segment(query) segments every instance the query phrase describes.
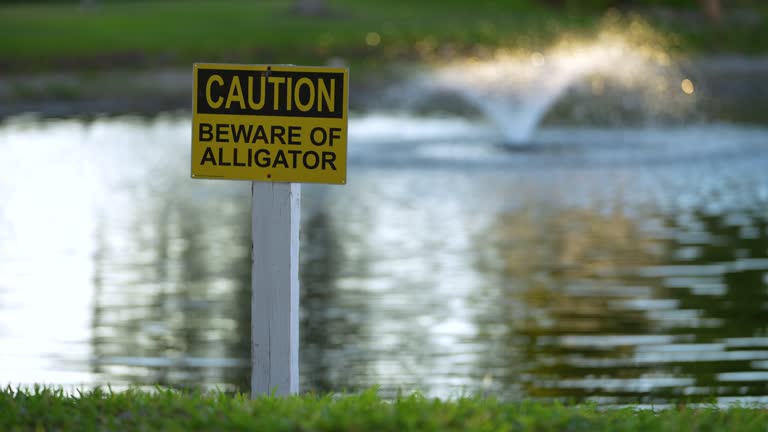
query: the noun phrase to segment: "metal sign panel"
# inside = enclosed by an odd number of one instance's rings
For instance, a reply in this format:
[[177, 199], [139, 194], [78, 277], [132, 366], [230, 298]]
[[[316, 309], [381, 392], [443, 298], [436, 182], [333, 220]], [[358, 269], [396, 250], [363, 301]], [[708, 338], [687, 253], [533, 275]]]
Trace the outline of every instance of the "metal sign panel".
[[348, 69], [312, 67], [216, 64], [195, 64], [192, 69], [194, 78], [191, 171], [192, 178], [226, 179], [277, 182], [302, 182], [346, 184], [347, 143]]

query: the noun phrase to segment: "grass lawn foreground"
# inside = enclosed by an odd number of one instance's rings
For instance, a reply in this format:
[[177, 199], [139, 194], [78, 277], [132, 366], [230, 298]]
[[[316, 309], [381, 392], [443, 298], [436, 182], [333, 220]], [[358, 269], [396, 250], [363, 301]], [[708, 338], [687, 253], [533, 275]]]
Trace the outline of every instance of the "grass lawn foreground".
[[715, 431], [764, 432], [768, 427], [768, 409], [753, 407], [732, 407], [725, 409], [681, 406], [656, 412], [650, 410], [620, 409], [601, 409], [592, 405], [569, 405], [539, 402], [502, 402], [492, 398], [460, 398], [449, 400], [430, 399], [419, 395], [401, 396], [394, 400], [381, 399], [374, 388], [358, 395], [340, 396], [304, 395], [284, 398], [267, 397], [251, 400], [245, 395], [229, 395], [222, 393], [190, 393], [165, 390], [150, 393], [134, 390], [119, 392], [95, 390], [68, 397], [61, 389], [41, 387], [24, 390], [8, 388], [0, 392], [0, 431], [29, 430], [43, 431], [148, 430], [189, 431], [193, 430], [314, 431], [613, 431]]

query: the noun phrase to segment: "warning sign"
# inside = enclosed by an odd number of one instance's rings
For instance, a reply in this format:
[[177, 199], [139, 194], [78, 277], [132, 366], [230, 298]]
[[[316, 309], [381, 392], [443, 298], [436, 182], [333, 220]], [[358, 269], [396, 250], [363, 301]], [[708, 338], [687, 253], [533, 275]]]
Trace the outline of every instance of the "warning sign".
[[346, 183], [348, 70], [337, 68], [211, 64], [195, 64], [193, 68], [194, 81], [191, 174], [195, 178], [235, 179], [280, 182], [306, 182], [340, 184]]

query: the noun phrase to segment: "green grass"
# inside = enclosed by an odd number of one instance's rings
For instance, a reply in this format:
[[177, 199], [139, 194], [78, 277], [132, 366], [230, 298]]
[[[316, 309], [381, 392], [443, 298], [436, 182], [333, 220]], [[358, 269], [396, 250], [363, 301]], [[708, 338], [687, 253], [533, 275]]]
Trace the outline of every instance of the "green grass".
[[195, 430], [310, 431], [614, 431], [765, 431], [768, 426], [768, 411], [764, 408], [735, 407], [727, 409], [682, 407], [657, 413], [630, 409], [603, 410], [587, 405], [570, 406], [559, 404], [535, 402], [507, 403], [485, 398], [463, 398], [447, 401], [413, 395], [390, 401], [380, 399], [373, 389], [359, 395], [339, 397], [306, 395], [286, 398], [268, 397], [253, 400], [241, 395], [186, 393], [163, 390], [151, 394], [138, 391], [115, 393], [98, 390], [67, 397], [61, 390], [40, 387], [25, 391], [8, 388], [0, 392], [0, 431], [27, 430], [43, 431], [148, 430], [187, 431]]
[[[0, 59], [20, 66], [39, 65], [47, 59], [61, 62], [68, 57], [88, 63], [100, 56], [103, 63], [147, 61], [145, 57], [158, 61], [219, 60], [258, 62], [291, 62], [297, 60], [326, 58], [336, 55], [358, 58], [383, 58], [402, 56], [418, 42], [448, 44], [495, 43], [539, 27], [546, 18], [535, 10], [519, 17], [514, 7], [505, 7], [503, 13], [494, 13], [498, 1], [452, 2], [439, 3], [398, 1], [384, 2], [344, 0], [331, 3], [331, 14], [321, 17], [310, 17], [294, 14], [292, 1], [247, 0], [199, 1], [166, 1], [155, 2], [142, 1], [107, 3], [88, 10], [71, 4], [0, 6]], [[381, 35], [381, 43], [375, 47], [367, 46], [365, 38], [370, 31]], [[535, 35], [547, 33], [539, 28]]]
[[[470, 52], [477, 49], [503, 47], [544, 47], [564, 33], [589, 34], [598, 31], [604, 9], [567, 7], [560, 9], [542, 6], [543, 2], [531, 0], [435, 0], [423, 1], [401, 0], [329, 0], [330, 13], [315, 18], [294, 13], [294, 0], [223, 0], [101, 1], [94, 7], [82, 8], [75, 2], [0, 5], [0, 70], [21, 71], [38, 69], [69, 68], [85, 70], [102, 67], [150, 66], [157, 64], [188, 64], [192, 61], [220, 61], [258, 63], [319, 63], [336, 56], [357, 62], [376, 63], [411, 59], [435, 53]], [[667, 33], [679, 32], [682, 36], [681, 47], [692, 50], [714, 47], [747, 52], [759, 52], [768, 49], [768, 25], [765, 18], [765, 6], [749, 6], [760, 18], [749, 26], [733, 25], [714, 27], [706, 25], [680, 29], [673, 24], [658, 24]], [[371, 32], [379, 33], [382, 42], [375, 46], [366, 45], [366, 35]]]

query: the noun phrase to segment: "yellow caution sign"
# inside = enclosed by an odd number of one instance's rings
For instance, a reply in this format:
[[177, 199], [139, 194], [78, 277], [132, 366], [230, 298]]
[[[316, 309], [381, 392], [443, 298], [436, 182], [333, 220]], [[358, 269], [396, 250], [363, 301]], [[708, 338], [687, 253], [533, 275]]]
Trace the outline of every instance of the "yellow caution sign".
[[348, 69], [311, 67], [211, 64], [195, 64], [193, 68], [194, 81], [191, 174], [194, 178], [249, 180], [279, 182], [303, 182], [341, 184], [346, 183], [347, 139]]

